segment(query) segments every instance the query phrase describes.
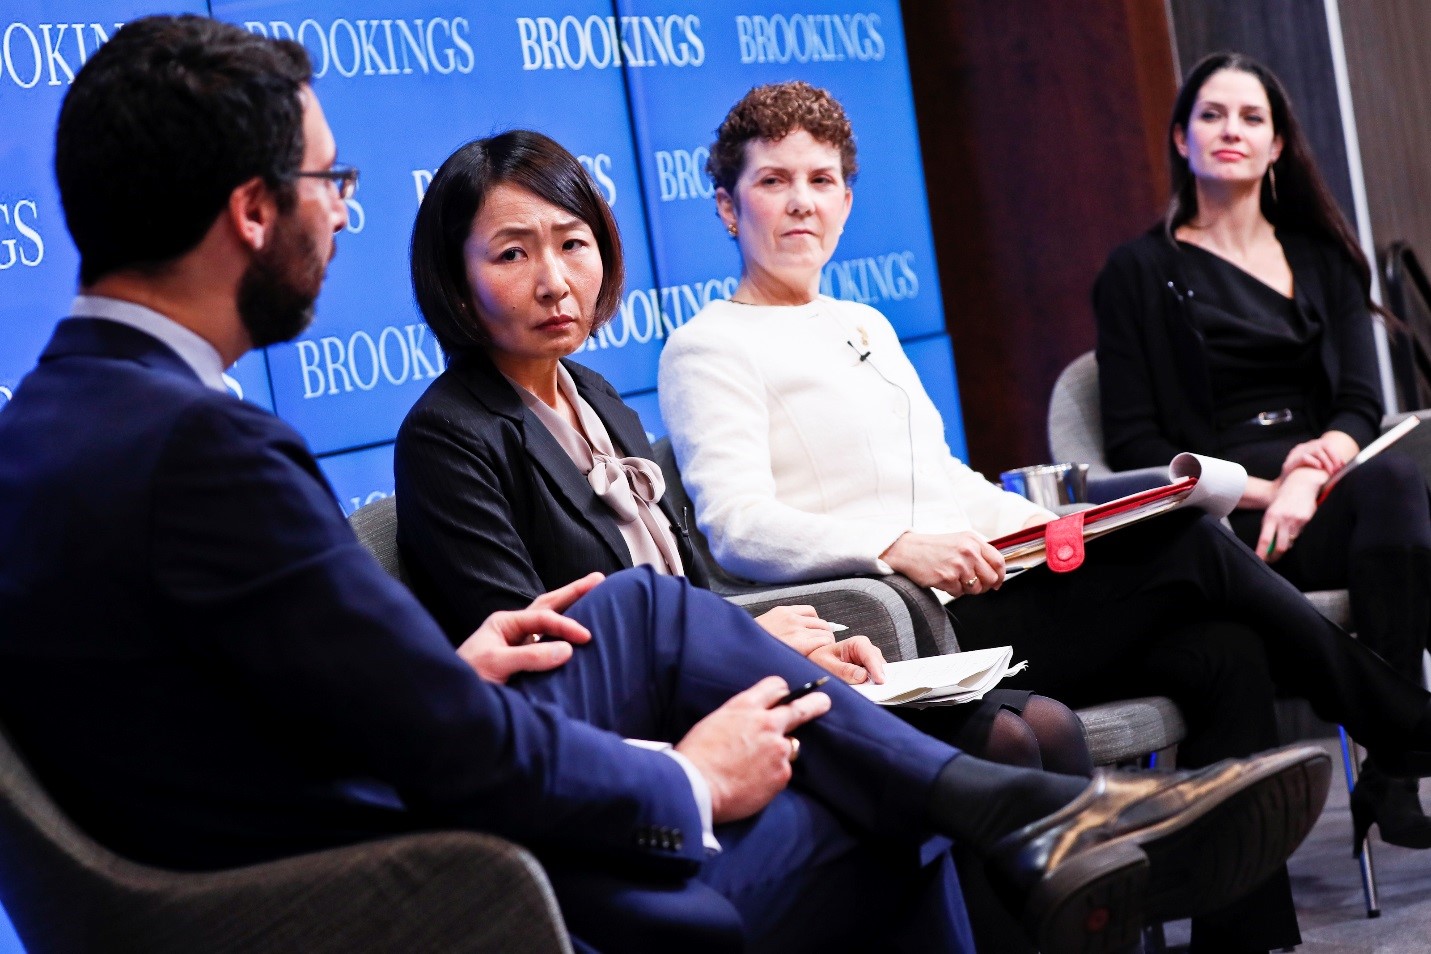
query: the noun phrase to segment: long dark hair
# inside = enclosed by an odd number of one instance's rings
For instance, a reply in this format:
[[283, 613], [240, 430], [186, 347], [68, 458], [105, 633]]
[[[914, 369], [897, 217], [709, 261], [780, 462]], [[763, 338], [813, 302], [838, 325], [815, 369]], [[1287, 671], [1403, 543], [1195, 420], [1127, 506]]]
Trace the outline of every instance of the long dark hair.
[[592, 229], [605, 273], [596, 304], [593, 333], [617, 312], [624, 283], [624, 261], [620, 237], [613, 214], [579, 161], [562, 146], [540, 132], [515, 130], [467, 143], [451, 155], [437, 171], [419, 207], [410, 244], [411, 273], [417, 304], [432, 332], [448, 356], [484, 348], [489, 342], [473, 310], [472, 293], [466, 274], [463, 247], [477, 215], [491, 190], [504, 182], [519, 186], [579, 218]]
[[1175, 100], [1166, 138], [1173, 192], [1164, 217], [1164, 228], [1169, 241], [1174, 241], [1176, 229], [1196, 217], [1198, 210], [1195, 178], [1186, 159], [1178, 152], [1174, 132], [1180, 128], [1186, 136], [1194, 105], [1204, 84], [1217, 72], [1231, 70], [1250, 74], [1259, 80], [1269, 100], [1274, 133], [1282, 137], [1283, 149], [1271, 168], [1276, 181], [1276, 199], [1267, 177], [1262, 180], [1260, 202], [1262, 214], [1276, 227], [1301, 232], [1326, 241], [1339, 248], [1352, 263], [1369, 309], [1396, 323], [1390, 314], [1370, 300], [1371, 270], [1356, 235], [1339, 208], [1318, 169], [1305, 133], [1293, 112], [1285, 87], [1269, 68], [1245, 54], [1222, 51], [1203, 58], [1188, 74]]

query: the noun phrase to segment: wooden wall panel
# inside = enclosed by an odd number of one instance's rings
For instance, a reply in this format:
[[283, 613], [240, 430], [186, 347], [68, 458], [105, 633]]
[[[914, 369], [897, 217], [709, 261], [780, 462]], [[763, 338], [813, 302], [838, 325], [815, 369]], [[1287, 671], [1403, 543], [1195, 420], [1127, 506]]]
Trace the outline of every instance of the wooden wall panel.
[[1067, 362], [1093, 345], [1094, 333], [1089, 294], [1092, 281], [1111, 248], [1146, 228], [1159, 215], [1168, 194], [1162, 135], [1174, 92], [1171, 43], [1162, 1], [1148, 0], [905, 0], [902, 6], [946, 316], [954, 346], [972, 464], [992, 477], [1001, 469], [1047, 460], [1046, 405], [1054, 379]]
[[1397, 240], [1409, 241], [1424, 264], [1431, 264], [1431, 58], [1427, 54], [1427, 42], [1431, 35], [1431, 4], [1423, 0], [1340, 0], [1340, 12], [1373, 235], [1378, 250]]

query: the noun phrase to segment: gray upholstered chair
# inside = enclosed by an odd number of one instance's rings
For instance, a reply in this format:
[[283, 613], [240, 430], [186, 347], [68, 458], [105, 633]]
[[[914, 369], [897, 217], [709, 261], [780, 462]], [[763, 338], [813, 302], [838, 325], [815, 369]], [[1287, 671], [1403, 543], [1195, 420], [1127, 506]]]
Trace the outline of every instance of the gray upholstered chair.
[[[1154, 468], [1115, 473], [1106, 462], [1101, 421], [1098, 369], [1095, 353], [1090, 351], [1078, 357], [1063, 370], [1053, 387], [1048, 416], [1048, 438], [1054, 461], [1088, 463], [1091, 500], [1101, 501], [1167, 482], [1166, 470]], [[1324, 616], [1345, 629], [1351, 629], [1349, 596], [1345, 589], [1309, 592], [1304, 595]], [[1372, 850], [1369, 838], [1363, 847], [1360, 864], [1368, 918], [1380, 915]], [[1431, 432], [1431, 428], [1418, 427], [1397, 445], [1414, 455], [1431, 480]], [[1355, 785], [1359, 760], [1344, 729], [1338, 727], [1345, 777], [1349, 790]], [[1384, 430], [1410, 414], [1387, 416], [1383, 421]], [[1416, 417], [1431, 418], [1431, 411], [1417, 411]]]
[[[776, 587], [751, 587], [721, 594], [755, 616], [778, 605], [805, 604], [814, 606], [822, 617], [840, 622], [855, 632], [866, 634], [890, 660], [917, 656], [915, 624], [903, 600], [890, 588], [875, 580], [856, 578]], [[391, 576], [406, 583], [406, 573], [397, 544], [396, 496], [390, 496], [363, 506], [349, 517], [349, 522], [359, 539]]]
[[545, 874], [530, 853], [500, 838], [468, 832], [438, 832], [391, 838], [242, 868], [209, 873], [173, 872], [133, 863], [103, 848], [79, 830], [53, 802], [0, 729], [0, 899], [27, 951], [33, 954], [80, 952], [141, 952], [163, 954], [197, 952], [403, 952], [418, 951], [571, 954], [563, 921]]
[[[1186, 734], [1181, 714], [1168, 699], [1144, 698], [1111, 703], [1079, 710], [1095, 764], [1105, 765], [1136, 760], [1173, 748]], [[898, 574], [866, 579], [837, 580], [839, 587], [859, 583], [894, 591], [907, 607], [915, 625], [914, 652], [885, 653], [889, 659], [907, 659], [915, 656], [957, 652], [960, 648], [949, 617], [929, 590]], [[690, 529], [693, 546], [704, 561], [716, 592], [746, 594], [759, 586], [734, 576], [723, 569], [711, 555], [707, 539], [693, 523]], [[685, 507], [694, 512], [680, 478], [680, 472], [667, 438], [654, 444], [656, 461], [667, 478], [667, 491], [678, 508]]]

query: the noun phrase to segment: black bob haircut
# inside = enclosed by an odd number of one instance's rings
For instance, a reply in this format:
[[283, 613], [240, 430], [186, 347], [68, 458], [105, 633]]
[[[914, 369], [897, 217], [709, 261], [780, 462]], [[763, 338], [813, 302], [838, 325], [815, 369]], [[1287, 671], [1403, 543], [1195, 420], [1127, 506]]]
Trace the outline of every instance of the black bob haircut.
[[518, 186], [577, 217], [592, 230], [603, 266], [603, 280], [597, 301], [593, 332], [612, 318], [618, 308], [624, 284], [624, 261], [620, 237], [613, 215], [585, 169], [569, 151], [540, 132], [513, 130], [467, 143], [451, 155], [437, 171], [421, 203], [414, 226], [410, 250], [412, 282], [419, 310], [445, 352], [451, 356], [484, 348], [489, 343], [473, 309], [473, 295], [467, 279], [463, 250], [474, 222], [492, 188], [504, 184]]
[[208, 231], [236, 187], [258, 176], [273, 190], [283, 212], [295, 202], [292, 176], [304, 154], [302, 89], [311, 79], [311, 65], [305, 49], [294, 42], [265, 38], [205, 16], [150, 16], [127, 23], [87, 61], [77, 74], [60, 110], [56, 136], [55, 170], [67, 226], [80, 254], [80, 282], [87, 287], [111, 272], [133, 269], [153, 273], [194, 248]]

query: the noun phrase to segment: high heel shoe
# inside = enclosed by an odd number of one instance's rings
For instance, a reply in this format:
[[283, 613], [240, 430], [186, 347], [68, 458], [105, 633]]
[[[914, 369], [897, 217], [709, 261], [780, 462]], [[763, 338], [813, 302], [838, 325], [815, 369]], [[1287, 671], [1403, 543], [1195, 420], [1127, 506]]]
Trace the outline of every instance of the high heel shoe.
[[1431, 818], [1426, 817], [1419, 800], [1416, 781], [1392, 778], [1382, 772], [1378, 764], [1369, 759], [1363, 765], [1361, 776], [1350, 797], [1350, 806], [1353, 823], [1353, 857], [1360, 857], [1366, 837], [1372, 824], [1377, 824], [1382, 842], [1404, 847], [1420, 849], [1431, 848]]

